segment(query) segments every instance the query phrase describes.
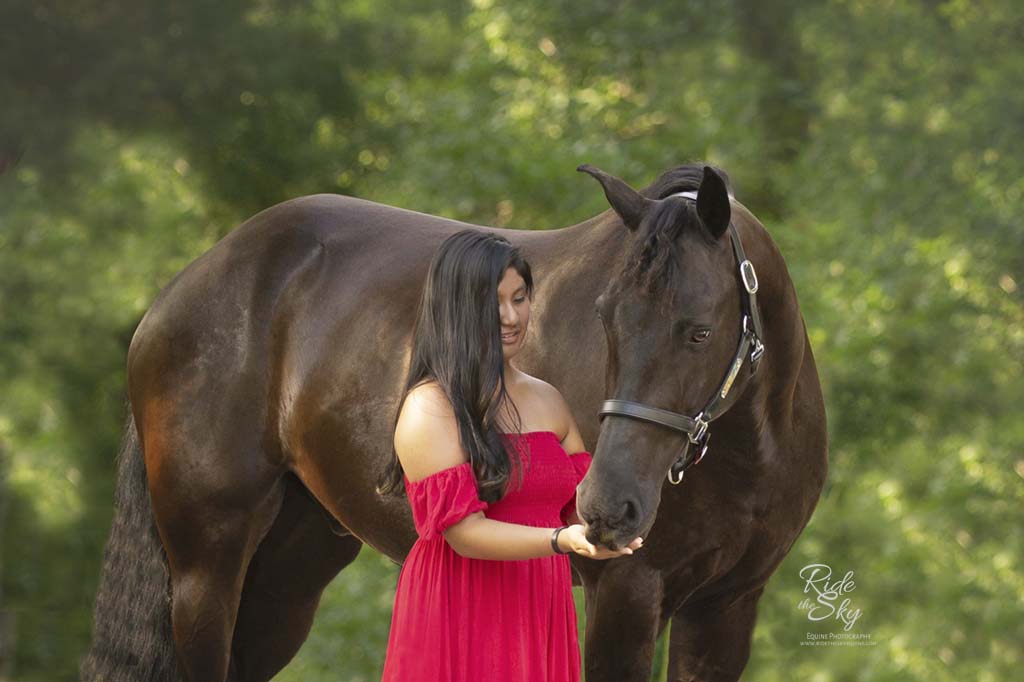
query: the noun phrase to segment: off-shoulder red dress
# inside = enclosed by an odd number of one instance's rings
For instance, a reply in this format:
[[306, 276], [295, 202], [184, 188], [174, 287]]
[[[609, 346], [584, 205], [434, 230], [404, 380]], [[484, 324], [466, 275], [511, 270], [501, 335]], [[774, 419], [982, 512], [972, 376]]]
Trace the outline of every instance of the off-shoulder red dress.
[[592, 462], [590, 453], [566, 454], [556, 434], [545, 430], [505, 436], [518, 444], [525, 470], [520, 488], [514, 471], [509, 490], [500, 501], [490, 504], [479, 500], [474, 476], [469, 462], [437, 472], [421, 480], [405, 484], [418, 536], [399, 573], [382, 682], [578, 682], [580, 678], [580, 654], [568, 554], [524, 560], [490, 560], [466, 558], [453, 551], [441, 532], [469, 514], [482, 509], [487, 518], [536, 527], [559, 527], [575, 511], [575, 489]]

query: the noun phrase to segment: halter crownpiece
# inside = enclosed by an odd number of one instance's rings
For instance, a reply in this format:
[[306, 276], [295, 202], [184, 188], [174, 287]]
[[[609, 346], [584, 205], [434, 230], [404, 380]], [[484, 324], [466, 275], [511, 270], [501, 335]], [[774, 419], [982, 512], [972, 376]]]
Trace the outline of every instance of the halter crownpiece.
[[[738, 232], [730, 219], [729, 227], [732, 246], [737, 260], [742, 287], [741, 294], [741, 335], [737, 350], [729, 369], [719, 387], [699, 413], [693, 418], [681, 414], [631, 401], [612, 399], [605, 400], [599, 412], [599, 421], [607, 415], [623, 416], [659, 424], [687, 434], [688, 438], [680, 455], [670, 468], [667, 479], [674, 485], [681, 482], [686, 469], [702, 460], [708, 450], [709, 424], [726, 411], [721, 406], [729, 393], [749, 351], [751, 374], [755, 373], [765, 350], [763, 328], [756, 297], [759, 285], [753, 264], [746, 258]], [[698, 192], [686, 191], [669, 195], [663, 198], [680, 197], [696, 201]], [[696, 455], [687, 460], [691, 444], [698, 446], [699, 450]]]

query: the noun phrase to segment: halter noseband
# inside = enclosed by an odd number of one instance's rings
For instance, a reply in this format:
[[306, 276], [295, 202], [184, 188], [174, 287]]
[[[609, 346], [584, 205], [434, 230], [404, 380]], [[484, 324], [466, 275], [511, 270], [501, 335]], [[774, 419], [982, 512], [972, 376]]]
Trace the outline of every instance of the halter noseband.
[[[763, 329], [756, 298], [758, 283], [753, 264], [746, 258], [738, 232], [730, 219], [729, 228], [731, 241], [738, 264], [740, 277], [743, 287], [741, 294], [742, 317], [740, 341], [732, 363], [719, 387], [699, 413], [692, 417], [631, 401], [612, 399], [605, 400], [599, 412], [599, 421], [607, 415], [618, 415], [656, 423], [687, 434], [688, 438], [684, 444], [682, 452], [670, 468], [667, 479], [674, 485], [681, 483], [686, 469], [702, 460], [707, 451], [709, 436], [708, 425], [726, 411], [722, 406], [749, 352], [752, 375], [756, 370], [765, 350]], [[693, 200], [697, 200], [697, 192], [690, 191], [671, 194], [663, 199], [679, 196]], [[691, 444], [699, 446], [699, 453], [687, 459]]]

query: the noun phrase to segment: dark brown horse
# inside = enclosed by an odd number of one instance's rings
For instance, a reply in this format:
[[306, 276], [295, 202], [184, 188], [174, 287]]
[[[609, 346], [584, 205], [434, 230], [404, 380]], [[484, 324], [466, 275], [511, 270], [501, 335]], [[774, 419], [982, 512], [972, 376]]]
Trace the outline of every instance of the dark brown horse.
[[[388, 454], [415, 309], [430, 257], [441, 241], [464, 223], [341, 196], [321, 194], [284, 202], [252, 217], [178, 274], [161, 292], [135, 331], [128, 357], [129, 416], [119, 462], [116, 511], [96, 606], [93, 646], [81, 669], [86, 680], [267, 680], [289, 662], [308, 634], [321, 592], [366, 543], [400, 563], [416, 538], [409, 509], [402, 499], [381, 500], [374, 481]], [[572, 557], [587, 598], [585, 665], [588, 682], [647, 681], [656, 637], [672, 619], [669, 680], [736, 680], [746, 664], [758, 597], [813, 513], [827, 470], [826, 423], [819, 381], [794, 288], [781, 255], [761, 223], [728, 195], [724, 180], [710, 169], [686, 165], [669, 171], [640, 193], [591, 167], [580, 167], [599, 179], [614, 210], [568, 228], [535, 232], [491, 228], [522, 248], [538, 282], [529, 340], [516, 364], [559, 387], [571, 406], [595, 462], [579, 491], [579, 509], [591, 539], [614, 545], [643, 532], [646, 546], [634, 555], [604, 562]], [[715, 435], [706, 458], [677, 485], [670, 482], [706, 442], [706, 433]], [[750, 317], [752, 302], [759, 314], [756, 339]]]

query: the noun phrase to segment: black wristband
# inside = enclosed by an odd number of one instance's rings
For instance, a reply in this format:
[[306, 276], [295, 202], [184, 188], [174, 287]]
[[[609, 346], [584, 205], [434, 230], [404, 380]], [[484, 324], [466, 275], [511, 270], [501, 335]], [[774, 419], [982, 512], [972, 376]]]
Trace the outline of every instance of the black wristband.
[[561, 551], [557, 543], [557, 539], [560, 532], [570, 526], [563, 526], [554, 530], [552, 534], [551, 541], [551, 545], [556, 554], [564, 555], [569, 553], [569, 551]]

